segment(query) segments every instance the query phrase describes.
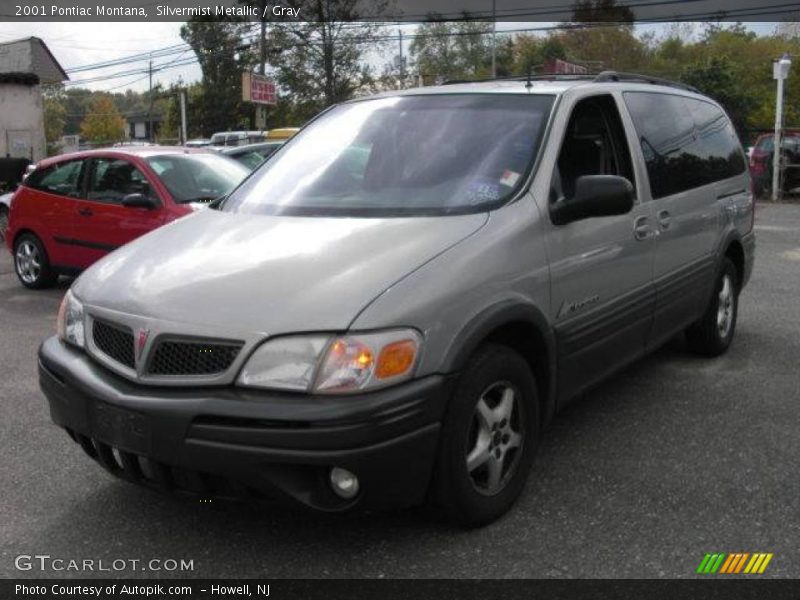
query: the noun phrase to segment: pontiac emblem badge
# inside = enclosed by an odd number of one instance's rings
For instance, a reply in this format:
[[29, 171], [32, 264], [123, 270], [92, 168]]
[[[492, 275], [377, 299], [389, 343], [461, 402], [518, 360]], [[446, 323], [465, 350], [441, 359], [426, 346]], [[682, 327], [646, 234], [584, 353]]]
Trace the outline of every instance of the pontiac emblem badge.
[[136, 349], [136, 355], [137, 363], [140, 359], [150, 333], [148, 329], [140, 329], [138, 332], [137, 344]]

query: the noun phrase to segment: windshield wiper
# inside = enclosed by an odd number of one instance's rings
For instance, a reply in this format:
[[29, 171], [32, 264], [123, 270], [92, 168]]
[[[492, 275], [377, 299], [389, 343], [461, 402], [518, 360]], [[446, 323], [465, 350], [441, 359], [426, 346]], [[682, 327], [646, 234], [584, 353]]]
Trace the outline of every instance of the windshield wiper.
[[200, 203], [211, 203], [223, 196], [213, 196], [206, 195], [185, 199], [180, 202], [181, 204]]
[[228, 198], [228, 194], [224, 194], [212, 199], [209, 203], [208, 208], [215, 210], [219, 209], [224, 201]]

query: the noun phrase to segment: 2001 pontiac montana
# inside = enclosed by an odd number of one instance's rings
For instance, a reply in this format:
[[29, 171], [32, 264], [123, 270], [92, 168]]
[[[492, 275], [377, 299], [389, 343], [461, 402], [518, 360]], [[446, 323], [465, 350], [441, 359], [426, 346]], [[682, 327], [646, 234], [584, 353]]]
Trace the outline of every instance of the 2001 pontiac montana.
[[506, 512], [523, 489], [542, 428], [568, 399], [684, 330], [692, 349], [709, 357], [726, 351], [734, 335], [739, 293], [751, 274], [754, 253], [753, 208], [744, 153], [728, 118], [717, 104], [687, 87], [609, 72], [596, 77], [499, 81], [425, 88], [344, 103], [321, 114], [217, 207], [182, 219], [115, 251], [81, 275], [63, 300], [57, 335], [40, 347], [40, 378], [54, 421], [109, 471], [138, 483], [211, 495], [283, 496], [324, 511], [417, 504], [430, 498], [452, 518], [471, 524], [486, 523]]

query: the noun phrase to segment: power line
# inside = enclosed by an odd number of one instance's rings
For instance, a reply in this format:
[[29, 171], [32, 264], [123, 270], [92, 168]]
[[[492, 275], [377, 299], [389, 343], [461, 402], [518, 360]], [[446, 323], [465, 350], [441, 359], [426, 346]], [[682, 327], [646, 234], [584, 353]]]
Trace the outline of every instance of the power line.
[[[564, 23], [552, 25], [501, 30], [502, 35], [537, 32], [578, 29], [599, 28], [618, 25], [604, 22], [594, 22], [590, 23]], [[189, 52], [192, 48], [182, 48], [185, 44], [180, 44], [153, 51], [152, 55], [162, 58], [174, 54], [180, 55], [172, 61], [154, 67], [155, 72], [198, 63], [200, 58], [188, 58], [179, 62], [180, 57]], [[73, 69], [83, 71], [95, 70], [148, 60], [152, 53], [142, 53], [93, 65], [85, 65]], [[64, 84], [72, 86], [92, 83], [147, 73], [146, 69], [138, 68], [108, 75], [100, 75]], [[404, 34], [404, 39], [409, 40], [443, 37], [489, 35], [491, 30], [484, 31], [471, 31], [461, 32]], [[729, 12], [744, 14], [748, 11], [772, 9], [772, 14], [780, 14], [796, 12], [796, 3], [782, 3], [767, 6], [757, 9], [737, 9]], [[349, 38], [348, 43], [370, 43], [399, 41], [399, 37], [395, 34], [389, 35], [373, 35]], [[307, 41], [281, 45], [281, 49], [324, 45], [322, 41]], [[706, 13], [695, 15], [685, 15], [686, 20], [693, 20], [702, 16], [709, 20], [718, 15]], [[257, 41], [250, 41], [239, 45], [236, 49], [243, 50], [257, 46]], [[675, 21], [674, 17], [669, 19], [640, 21], [639, 24]], [[657, 3], [643, 3], [651, 6], [657, 4], [669, 4], [683, 0], [662, 0]], [[229, 54], [231, 50], [227, 49], [205, 55], [210, 56]], [[136, 80], [110, 89], [115, 89], [136, 83], [145, 77]], [[259, 21], [250, 26], [259, 26]]]
[[[108, 68], [148, 60], [152, 57], [161, 58], [180, 53], [186, 46], [185, 42], [146, 52], [101, 62], [77, 66], [66, 69], [67, 73], [75, 73]], [[756, 16], [768, 14], [790, 14], [796, 12], [796, 2], [788, 2], [755, 8], [736, 9], [724, 12], [722, 16], [726, 18]], [[532, 8], [497, 9], [496, 14], [505, 19], [550, 15], [563, 13], [565, 6], [556, 4]], [[452, 20], [478, 21], [493, 16], [492, 11], [476, 11], [469, 13], [450, 13], [403, 15], [404, 19], [419, 17], [432, 22]], [[626, 2], [624, 0], [614, 6], [618, 8], [648, 8], [703, 1], [701, 0], [631, 0]], [[655, 18], [639, 21], [639, 23], [656, 23], [681, 20], [707, 20], [721, 17], [719, 13], [705, 12], [687, 15]], [[348, 29], [382, 26], [387, 27], [399, 23], [413, 24], [413, 21], [359, 22], [342, 24]], [[244, 25], [251, 32], [261, 25], [261, 20]], [[548, 26], [545, 30], [563, 28], [563, 25]], [[396, 41], [394, 37], [384, 37], [383, 40]], [[544, 30], [540, 28], [533, 28], [529, 31]], [[597, 25], [611, 25], [608, 23], [597, 23]]]

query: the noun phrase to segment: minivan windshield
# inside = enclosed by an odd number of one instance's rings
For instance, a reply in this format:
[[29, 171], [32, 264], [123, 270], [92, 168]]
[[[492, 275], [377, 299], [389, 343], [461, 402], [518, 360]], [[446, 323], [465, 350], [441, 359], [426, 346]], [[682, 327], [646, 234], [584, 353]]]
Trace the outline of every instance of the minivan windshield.
[[307, 126], [228, 197], [222, 207], [223, 211], [280, 215], [384, 216], [439, 215], [486, 211], [507, 201], [523, 183], [535, 160], [554, 97], [549, 95], [495, 94], [434, 94], [428, 95], [386, 97], [337, 105]]

